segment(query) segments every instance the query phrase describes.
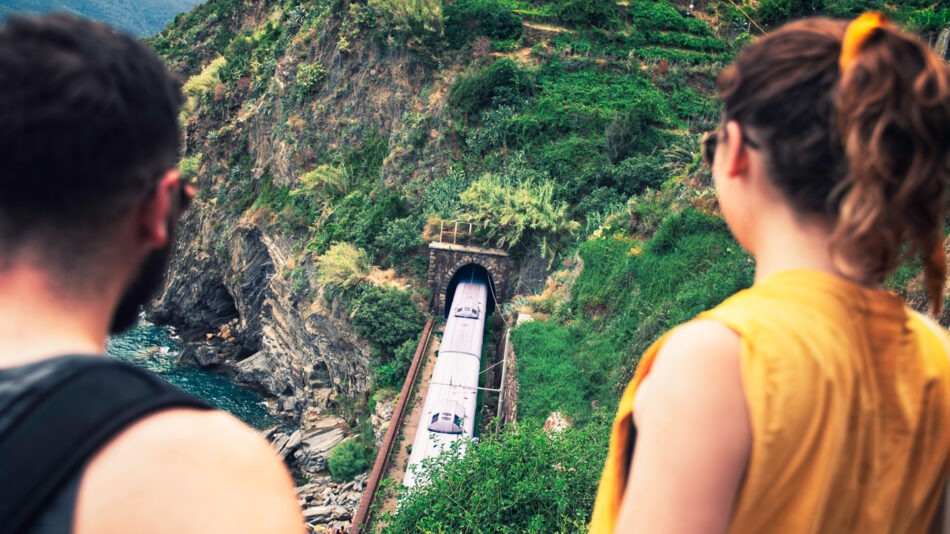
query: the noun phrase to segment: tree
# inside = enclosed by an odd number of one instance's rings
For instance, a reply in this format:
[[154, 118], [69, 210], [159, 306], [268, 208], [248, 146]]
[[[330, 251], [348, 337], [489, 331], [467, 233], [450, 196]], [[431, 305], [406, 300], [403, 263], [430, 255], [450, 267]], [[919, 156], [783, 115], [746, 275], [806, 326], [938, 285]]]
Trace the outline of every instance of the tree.
[[417, 338], [422, 329], [423, 317], [421, 313], [413, 302], [408, 292], [395, 289], [386, 289], [366, 284], [361, 294], [354, 303], [351, 315], [351, 320], [356, 334], [371, 341], [384, 360], [388, 360], [397, 348], [408, 340]]
[[332, 476], [337, 479], [348, 481], [358, 474], [366, 470], [369, 466], [369, 462], [366, 456], [366, 451], [361, 442], [357, 439], [348, 439], [339, 444], [332, 450], [328, 459], [328, 467]]

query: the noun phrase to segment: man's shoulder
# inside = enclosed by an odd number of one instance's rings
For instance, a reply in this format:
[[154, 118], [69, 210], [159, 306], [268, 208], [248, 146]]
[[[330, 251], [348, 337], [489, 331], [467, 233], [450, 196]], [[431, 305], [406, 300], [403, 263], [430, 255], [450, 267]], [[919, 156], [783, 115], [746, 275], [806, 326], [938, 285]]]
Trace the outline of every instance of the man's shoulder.
[[281, 461], [263, 438], [231, 416], [222, 412], [187, 409], [170, 409], [143, 418], [119, 434], [96, 454], [87, 467], [83, 476], [76, 508], [76, 534], [122, 532], [301, 532], [302, 521], [292, 482]]

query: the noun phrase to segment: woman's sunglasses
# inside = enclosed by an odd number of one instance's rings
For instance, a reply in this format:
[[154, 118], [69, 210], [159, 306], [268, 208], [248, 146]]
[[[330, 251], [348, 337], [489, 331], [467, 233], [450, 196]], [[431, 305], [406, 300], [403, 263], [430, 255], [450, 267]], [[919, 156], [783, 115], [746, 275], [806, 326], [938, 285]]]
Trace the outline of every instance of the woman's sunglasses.
[[[715, 131], [709, 132], [702, 138], [702, 155], [704, 163], [708, 166], [712, 167], [716, 150], [718, 145], [718, 138], [719, 130]], [[742, 131], [741, 136], [742, 140], [752, 149], [759, 149], [759, 144], [753, 141]]]

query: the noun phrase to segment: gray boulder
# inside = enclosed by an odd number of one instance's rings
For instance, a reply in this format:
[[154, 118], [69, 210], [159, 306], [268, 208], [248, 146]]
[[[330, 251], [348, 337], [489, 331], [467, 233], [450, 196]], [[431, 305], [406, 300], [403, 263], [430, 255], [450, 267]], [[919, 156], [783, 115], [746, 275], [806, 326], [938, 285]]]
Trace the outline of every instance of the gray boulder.
[[302, 436], [297, 450], [294, 454], [294, 458], [301, 469], [309, 473], [316, 473], [326, 470], [330, 451], [344, 439], [346, 424], [341, 418], [331, 417], [321, 421], [315, 429], [306, 435]]
[[237, 363], [234, 367], [235, 371], [234, 378], [237, 382], [257, 389], [261, 389], [274, 396], [278, 396], [287, 389], [287, 383], [282, 375], [277, 371], [275, 363], [262, 350]]

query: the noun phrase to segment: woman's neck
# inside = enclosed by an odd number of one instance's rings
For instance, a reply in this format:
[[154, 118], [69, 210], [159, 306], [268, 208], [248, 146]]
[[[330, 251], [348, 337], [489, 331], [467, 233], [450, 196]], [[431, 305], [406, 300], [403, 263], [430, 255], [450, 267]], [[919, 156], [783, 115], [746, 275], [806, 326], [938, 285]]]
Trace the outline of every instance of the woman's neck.
[[842, 273], [835, 265], [830, 247], [832, 226], [820, 217], [802, 217], [795, 214], [790, 210], [775, 210], [759, 224], [753, 237], [752, 252], [756, 259], [755, 281], [757, 282], [772, 274], [789, 269], [805, 269], [823, 272], [843, 277]]

